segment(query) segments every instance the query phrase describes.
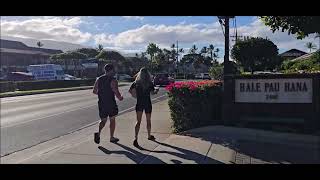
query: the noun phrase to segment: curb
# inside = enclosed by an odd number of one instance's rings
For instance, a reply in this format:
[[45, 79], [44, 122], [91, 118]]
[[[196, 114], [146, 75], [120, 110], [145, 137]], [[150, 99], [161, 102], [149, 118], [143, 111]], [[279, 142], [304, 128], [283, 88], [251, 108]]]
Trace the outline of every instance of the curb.
[[[89, 87], [87, 86], [85, 87], [76, 87], [72, 89], [68, 89], [54, 90], [50, 90], [42, 92], [30, 92], [28, 93], [14, 94], [0, 95], [0, 98], [12, 97], [21, 96], [27, 95], [44, 94], [48, 93], [65, 92], [71, 91], [84, 90], [91, 89], [94, 87], [92, 86]], [[128, 85], [126, 84], [119, 84], [119, 87]]]

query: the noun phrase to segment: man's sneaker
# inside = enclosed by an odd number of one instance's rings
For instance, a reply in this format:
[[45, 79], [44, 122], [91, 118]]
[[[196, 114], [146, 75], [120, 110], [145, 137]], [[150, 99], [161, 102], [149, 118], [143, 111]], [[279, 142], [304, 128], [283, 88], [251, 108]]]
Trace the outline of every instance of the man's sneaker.
[[100, 138], [99, 133], [94, 133], [94, 142], [97, 144], [101, 143], [100, 142]]
[[110, 137], [110, 142], [115, 143], [116, 143], [120, 140], [118, 138], [112, 137], [111, 139]]

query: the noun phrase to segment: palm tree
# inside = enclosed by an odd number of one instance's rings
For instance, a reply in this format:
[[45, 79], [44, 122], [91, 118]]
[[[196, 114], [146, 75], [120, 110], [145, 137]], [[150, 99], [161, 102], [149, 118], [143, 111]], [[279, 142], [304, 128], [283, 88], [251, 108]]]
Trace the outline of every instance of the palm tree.
[[40, 49], [44, 44], [39, 41], [38, 40], [37, 45]]
[[215, 48], [212, 44], [210, 44], [208, 50], [209, 53], [210, 51], [210, 56], [212, 60], [213, 58], [213, 54], [214, 56], [213, 52]]
[[319, 39], [319, 45], [318, 49], [320, 50], [320, 33], [316, 33], [318, 34], [314, 37], [317, 38]]
[[97, 49], [100, 53], [104, 48], [102, 44], [98, 44], [98, 45]]
[[310, 50], [310, 54], [312, 50], [315, 49], [316, 49], [316, 45], [311, 42], [307, 42], [309, 43], [306, 43], [306, 47]]
[[106, 51], [104, 50], [102, 50], [96, 57], [97, 60], [98, 58], [98, 65], [97, 76], [100, 76], [102, 73], [102, 68], [103, 64], [108, 63], [106, 62], [110, 62], [106, 59], [108, 59], [108, 55]]
[[171, 59], [173, 55], [172, 56], [172, 51], [169, 50], [165, 48], [164, 47], [163, 52], [165, 63], [168, 69], [168, 70], [170, 74], [170, 64], [173, 62], [169, 60]]
[[219, 57], [218, 54], [220, 50], [218, 47], [214, 52], [213, 54], [214, 60], [217, 64], [217, 58]]
[[203, 55], [205, 58], [207, 53], [208, 53], [208, 49], [205, 45], [201, 50], [200, 52], [202, 56]]
[[196, 46], [197, 45], [193, 45], [191, 49], [189, 51], [190, 54], [196, 54], [198, 49]]

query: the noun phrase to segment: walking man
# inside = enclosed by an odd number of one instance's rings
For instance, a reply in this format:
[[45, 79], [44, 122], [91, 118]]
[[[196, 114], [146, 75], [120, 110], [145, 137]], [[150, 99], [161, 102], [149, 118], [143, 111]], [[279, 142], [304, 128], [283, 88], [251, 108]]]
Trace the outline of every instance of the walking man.
[[106, 123], [109, 116], [110, 122], [110, 142], [116, 143], [120, 140], [114, 136], [115, 126], [116, 126], [115, 119], [116, 115], [118, 115], [118, 107], [115, 99], [115, 95], [122, 102], [123, 98], [119, 91], [118, 87], [118, 83], [116, 79], [114, 78], [115, 72], [114, 68], [112, 64], [108, 64], [104, 66], [105, 72], [105, 74], [99, 77], [96, 81], [94, 85], [93, 92], [94, 94], [98, 95], [98, 99], [99, 115], [101, 119], [100, 123], [99, 124], [99, 131], [95, 133], [94, 134], [94, 142], [98, 144], [100, 143], [100, 134]]

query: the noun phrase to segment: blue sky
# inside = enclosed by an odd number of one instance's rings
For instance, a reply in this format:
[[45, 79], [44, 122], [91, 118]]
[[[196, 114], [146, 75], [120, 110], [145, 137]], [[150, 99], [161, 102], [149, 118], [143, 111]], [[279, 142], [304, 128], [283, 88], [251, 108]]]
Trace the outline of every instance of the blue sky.
[[[42, 40], [51, 40], [68, 42], [95, 47], [99, 44], [103, 44], [105, 48], [114, 49], [126, 53], [144, 52], [147, 45], [152, 42], [157, 44], [162, 48], [169, 48], [172, 43], [179, 41], [179, 46], [187, 50], [194, 44], [200, 49], [204, 46], [211, 44], [220, 49], [220, 60], [222, 60], [224, 47], [224, 39], [221, 27], [216, 16], [119, 16], [60, 16], [56, 17], [26, 16], [21, 17], [11, 16], [1, 16], [1, 35], [6, 36], [30, 38]], [[256, 16], [236, 16], [236, 20], [237, 30], [239, 35], [245, 35], [267, 37], [273, 41], [278, 47], [280, 53], [293, 48], [308, 51], [304, 44], [307, 42], [314, 42], [318, 47], [318, 40], [311, 36], [302, 40], [297, 40], [294, 35], [289, 35], [285, 32], [280, 32], [272, 33], [270, 29], [264, 25]], [[234, 20], [230, 21], [230, 35], [234, 35]], [[232, 47], [233, 41], [230, 42]]]

